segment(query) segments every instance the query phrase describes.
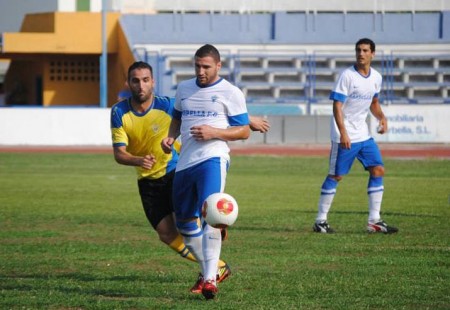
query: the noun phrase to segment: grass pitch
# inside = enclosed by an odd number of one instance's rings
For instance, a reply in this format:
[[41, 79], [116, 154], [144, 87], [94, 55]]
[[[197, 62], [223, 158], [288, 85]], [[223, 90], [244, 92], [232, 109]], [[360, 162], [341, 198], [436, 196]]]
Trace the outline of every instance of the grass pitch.
[[400, 228], [400, 233], [393, 235], [369, 235], [365, 233], [367, 214], [367, 174], [356, 162], [352, 171], [340, 184], [329, 217], [330, 223], [338, 232], [332, 236], [312, 233], [320, 187], [327, 172], [327, 158], [277, 157], [233, 157], [226, 191], [238, 200], [240, 213], [237, 222], [230, 230], [230, 237], [223, 245], [222, 256], [232, 267], [233, 275], [219, 286], [218, 300], [206, 302], [202, 297], [188, 293], [199, 271], [196, 265], [181, 258], [161, 243], [146, 221], [139, 199], [134, 168], [117, 165], [110, 154], [26, 154], [0, 153], [0, 309], [206, 309], [212, 307], [218, 309], [450, 309], [450, 233], [448, 221], [450, 213], [450, 160], [403, 160], [385, 159], [386, 169], [383, 220]]

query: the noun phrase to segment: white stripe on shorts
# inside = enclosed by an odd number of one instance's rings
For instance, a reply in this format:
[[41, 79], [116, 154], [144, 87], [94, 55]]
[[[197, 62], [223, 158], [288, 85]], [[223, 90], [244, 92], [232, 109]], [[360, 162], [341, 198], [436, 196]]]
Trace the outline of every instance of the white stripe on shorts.
[[338, 152], [339, 144], [333, 141], [332, 140], [329, 162], [329, 169], [328, 174], [331, 175], [336, 175], [336, 166], [337, 156]]

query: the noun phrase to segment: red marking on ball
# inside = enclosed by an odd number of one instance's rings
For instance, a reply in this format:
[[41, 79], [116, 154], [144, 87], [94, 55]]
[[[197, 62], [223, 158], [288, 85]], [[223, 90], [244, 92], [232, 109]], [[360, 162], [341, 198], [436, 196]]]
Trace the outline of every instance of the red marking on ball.
[[225, 198], [221, 198], [217, 203], [217, 207], [218, 211], [222, 214], [227, 215], [233, 212], [234, 207], [233, 202]]

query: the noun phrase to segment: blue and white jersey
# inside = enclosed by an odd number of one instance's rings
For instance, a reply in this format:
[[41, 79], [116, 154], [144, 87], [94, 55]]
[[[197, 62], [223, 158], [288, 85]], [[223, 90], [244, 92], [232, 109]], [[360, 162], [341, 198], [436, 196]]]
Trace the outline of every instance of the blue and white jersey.
[[191, 167], [212, 157], [219, 157], [224, 158], [229, 161], [229, 148], [227, 142], [222, 140], [216, 139], [205, 141], [196, 141], [190, 133], [190, 128], [194, 126], [198, 126], [206, 124], [216, 128], [226, 129], [230, 126], [241, 126], [249, 124], [249, 118], [247, 110], [245, 98], [241, 90], [221, 77], [216, 83], [202, 87], [197, 84], [197, 79], [194, 78], [189, 80], [181, 82], [177, 89], [173, 117], [182, 121], [180, 130], [181, 134], [181, 142], [182, 148], [176, 170], [179, 171]]
[[[381, 74], [371, 67], [368, 76], [363, 76], [356, 70], [355, 66], [351, 66], [342, 72], [333, 90], [330, 95], [330, 99], [342, 102], [343, 106], [344, 123], [350, 139], [352, 143], [364, 141], [370, 138], [368, 127], [366, 120], [373, 98], [378, 96], [381, 89], [382, 79]], [[334, 118], [332, 116], [331, 127], [331, 140], [338, 143], [340, 142], [340, 134]]]

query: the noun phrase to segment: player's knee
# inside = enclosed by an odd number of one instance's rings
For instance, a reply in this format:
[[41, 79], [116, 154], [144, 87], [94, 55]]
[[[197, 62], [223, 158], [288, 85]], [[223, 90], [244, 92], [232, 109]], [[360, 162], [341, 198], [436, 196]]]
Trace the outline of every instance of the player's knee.
[[178, 235], [177, 232], [158, 232], [159, 240], [165, 244], [169, 245], [177, 236]]
[[166, 244], [170, 244], [178, 235], [178, 231], [175, 226], [175, 224], [171, 213], [160, 220], [158, 224], [155, 226], [153, 226], [158, 234], [160, 241]]
[[379, 177], [384, 176], [385, 171], [383, 166], [374, 166], [376, 167], [371, 167], [369, 171], [372, 176]]
[[338, 182], [342, 180], [343, 177], [342, 176], [334, 175], [330, 175], [328, 176]]

